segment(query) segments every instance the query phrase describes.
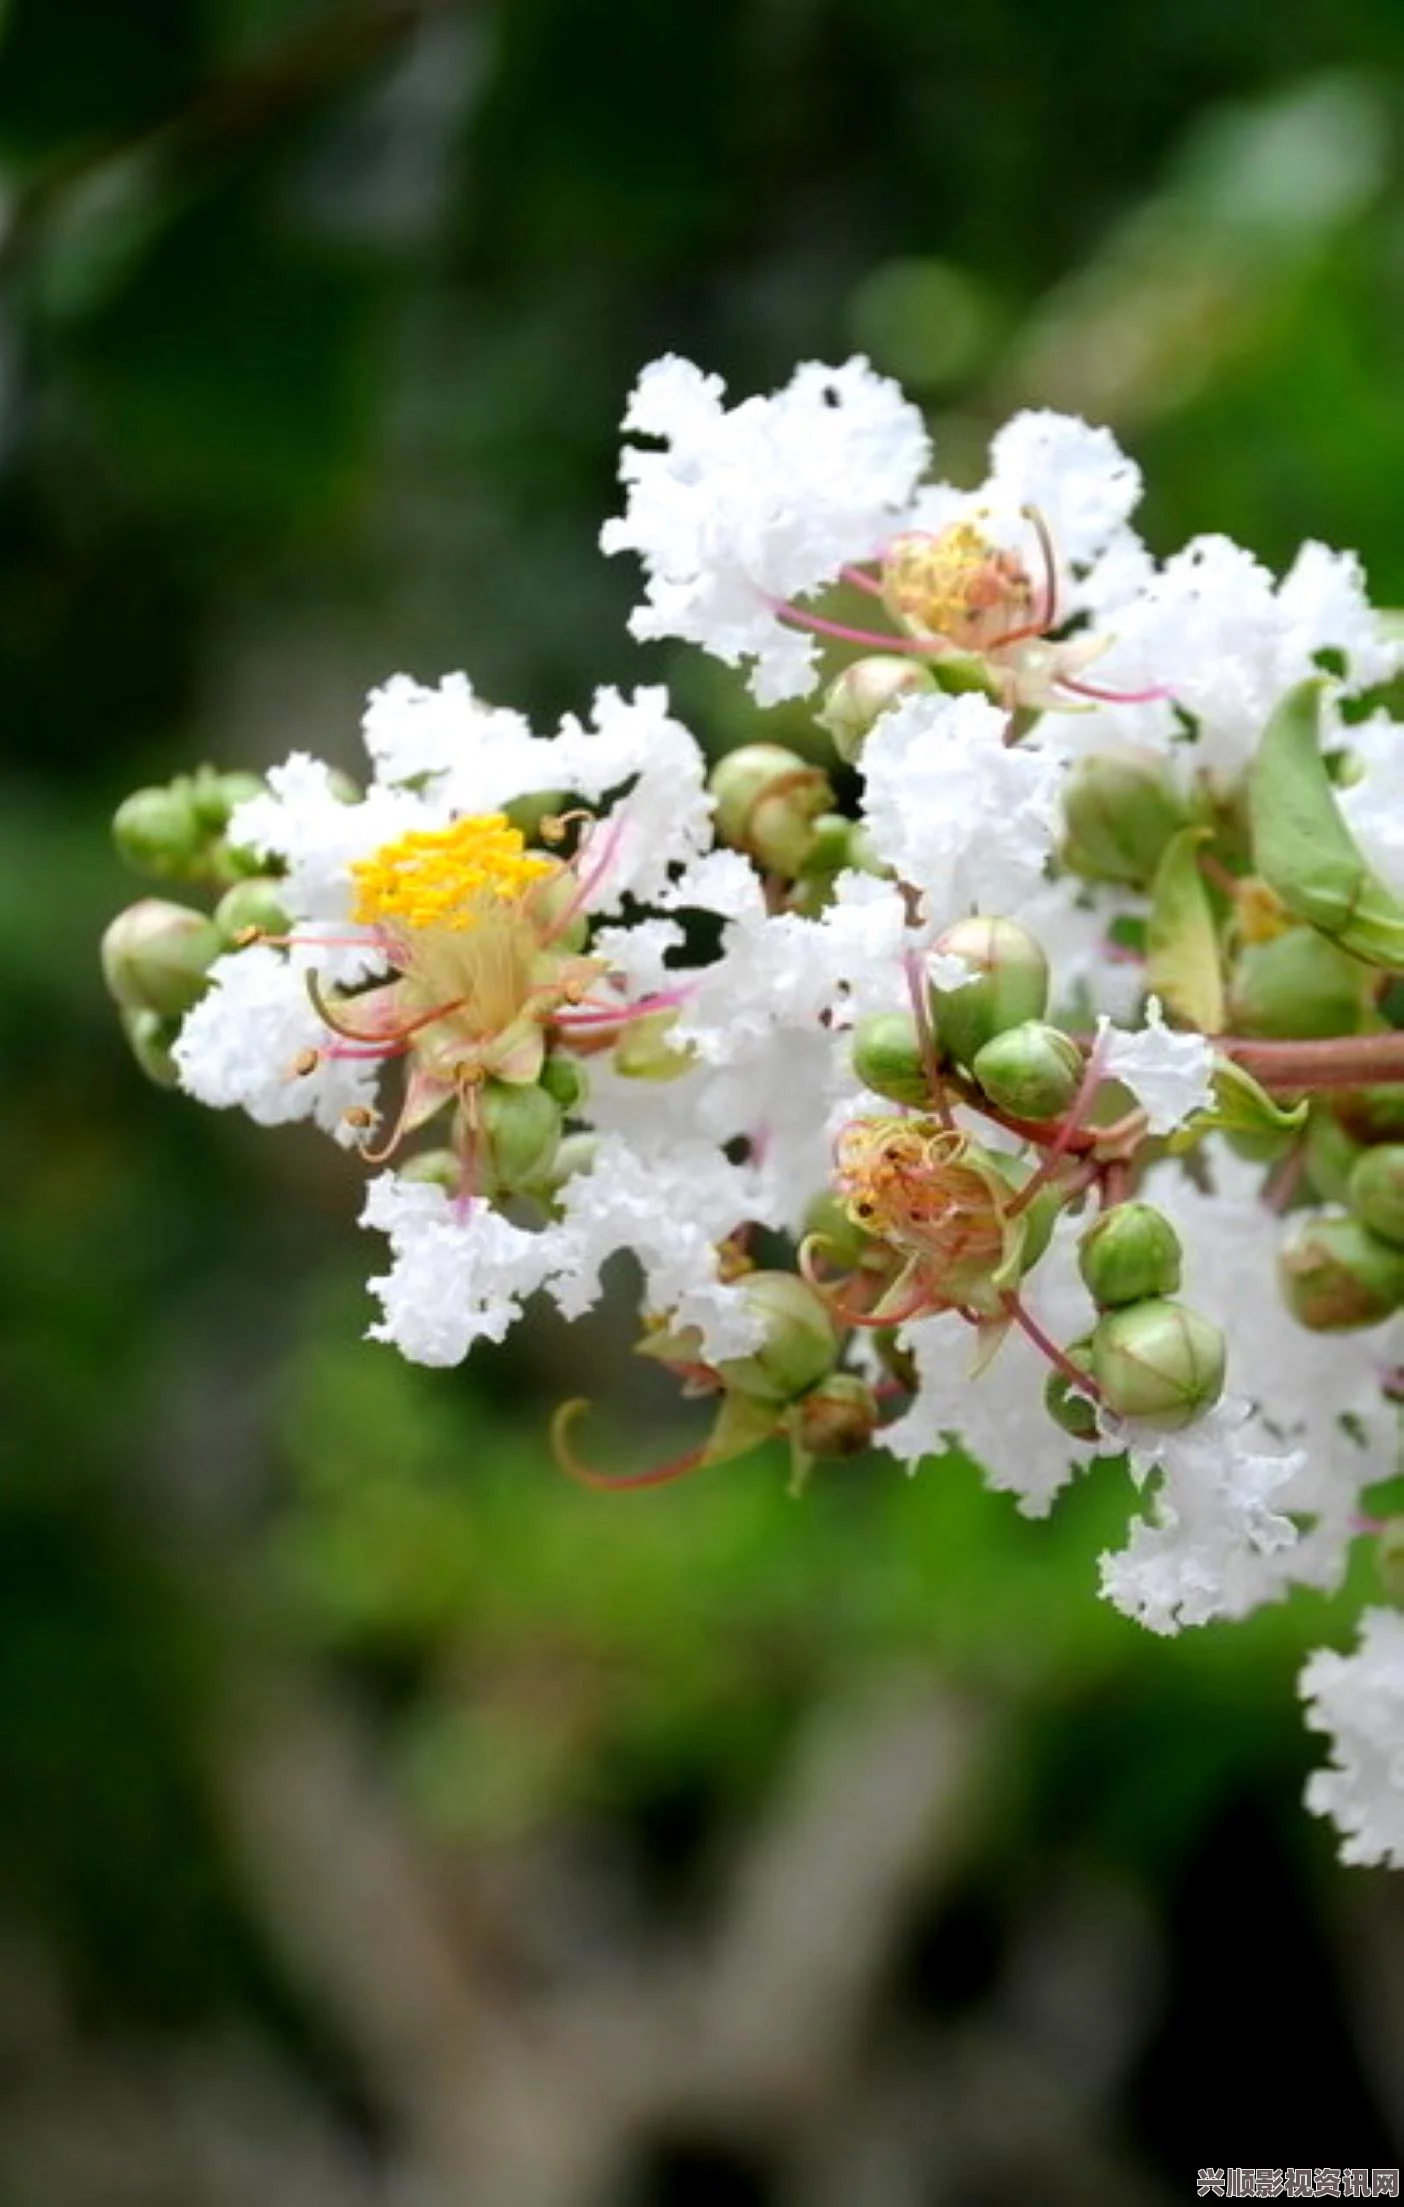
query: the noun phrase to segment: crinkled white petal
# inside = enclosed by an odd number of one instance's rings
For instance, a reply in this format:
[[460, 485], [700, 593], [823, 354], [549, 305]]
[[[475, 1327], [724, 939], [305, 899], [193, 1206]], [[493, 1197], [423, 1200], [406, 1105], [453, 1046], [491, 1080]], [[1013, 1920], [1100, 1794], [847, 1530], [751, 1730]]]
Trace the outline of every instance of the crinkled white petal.
[[[346, 1143], [362, 1137], [347, 1126], [346, 1112], [373, 1106], [378, 1063], [324, 1055], [329, 1036], [307, 993], [306, 973], [318, 963], [313, 946], [300, 946], [288, 953], [257, 943], [219, 959], [211, 970], [209, 990], [186, 1017], [173, 1051], [183, 1089], [198, 1101], [215, 1108], [240, 1107], [259, 1124], [269, 1126], [310, 1119]], [[313, 1071], [298, 1070], [309, 1054], [316, 1056]]]
[[1110, 431], [1055, 412], [1040, 410], [1017, 413], [996, 435], [991, 444], [989, 480], [984, 494], [1015, 509], [1032, 506], [1043, 516], [1060, 562], [1087, 567], [1102, 553], [1139, 502], [1142, 489], [1141, 471], [1120, 449]]
[[278, 893], [293, 921], [348, 922], [355, 903], [351, 866], [407, 832], [441, 825], [442, 811], [411, 791], [372, 786], [363, 799], [349, 802], [337, 795], [331, 769], [307, 755], [295, 752], [285, 763], [269, 770], [267, 791], [236, 807], [228, 831], [232, 842], [283, 862], [287, 871]]
[[845, 562], [871, 557], [906, 506], [930, 454], [922, 416], [892, 383], [857, 358], [838, 368], [803, 364], [782, 392], [723, 408], [723, 382], [670, 355], [644, 369], [625, 416], [625, 428], [663, 441], [662, 451], [626, 446], [620, 466], [629, 497], [624, 516], [606, 523], [600, 540], [607, 553], [636, 549], [648, 573], [646, 599], [630, 623], [638, 637], [676, 636], [697, 643], [728, 663], [753, 658], [752, 690], [763, 703], [802, 694], [812, 686], [817, 659], [812, 639], [781, 623], [774, 608], [832, 581]]
[[1378, 713], [1345, 733], [1352, 759], [1361, 777], [1336, 792], [1341, 811], [1363, 854], [1397, 896], [1404, 897], [1404, 725]]
[[1301, 1574], [1294, 1568], [1301, 1543], [1299, 1528], [1283, 1508], [1293, 1482], [1305, 1467], [1305, 1452], [1275, 1445], [1252, 1419], [1248, 1402], [1227, 1398], [1192, 1426], [1176, 1434], [1129, 1438], [1133, 1467], [1142, 1481], [1158, 1472], [1152, 1519], [1137, 1519], [1125, 1550], [1101, 1557], [1101, 1590], [1113, 1605], [1154, 1632], [1166, 1634], [1218, 1618], [1237, 1618], [1282, 1595]]
[[665, 893], [674, 870], [692, 865], [711, 845], [712, 800], [706, 789], [706, 760], [694, 737], [668, 710], [667, 690], [657, 686], [640, 689], [627, 698], [611, 688], [596, 693], [590, 728], [572, 717], [563, 722], [557, 745], [565, 786], [593, 801], [628, 778], [633, 788], [597, 823], [581, 866], [586, 910], [616, 911], [626, 896], [652, 903]]
[[647, 1307], [701, 1328], [704, 1357], [713, 1361], [747, 1353], [760, 1339], [760, 1325], [732, 1285], [721, 1280], [715, 1245], [750, 1215], [750, 1180], [744, 1169], [732, 1164], [712, 1145], [699, 1139], [642, 1156], [617, 1134], [603, 1135], [589, 1169], [573, 1176], [563, 1189], [559, 1247], [551, 1293], [566, 1317], [577, 1316], [598, 1298], [602, 1265], [617, 1251], [628, 1250], [644, 1271]]
[[1146, 1003], [1147, 1026], [1136, 1032], [1113, 1028], [1105, 1017], [1099, 1021], [1099, 1035], [1108, 1037], [1102, 1052], [1102, 1071], [1128, 1088], [1147, 1113], [1147, 1125], [1151, 1135], [1166, 1135], [1199, 1110], [1210, 1108], [1215, 1098], [1211, 1079], [1215, 1056], [1211, 1045], [1198, 1033], [1173, 1031], [1165, 1026], [1160, 1001], [1152, 996]]
[[455, 809], [467, 812], [492, 812], [513, 798], [553, 788], [554, 782], [540, 777], [551, 772], [550, 747], [534, 737], [524, 716], [514, 711], [490, 706], [476, 696], [465, 674], [451, 674], [434, 686], [422, 685], [405, 676], [396, 676], [371, 692], [363, 719], [363, 740], [381, 783], [451, 780]]
[[1349, 1655], [1323, 1648], [1311, 1656], [1300, 1674], [1299, 1687], [1306, 1704], [1306, 1723], [1331, 1737], [1330, 1767], [1312, 1773], [1304, 1793], [1308, 1809], [1333, 1821], [1342, 1834], [1341, 1859], [1348, 1864], [1404, 1867], [1404, 1615], [1380, 1607], [1364, 1612], [1358, 1644]]
[[386, 1173], [369, 1183], [360, 1223], [389, 1235], [392, 1259], [390, 1273], [371, 1279], [369, 1286], [382, 1305], [383, 1317], [368, 1329], [368, 1337], [393, 1344], [411, 1361], [432, 1366], [457, 1365], [480, 1339], [499, 1342], [520, 1313], [522, 1298], [537, 1288], [561, 1258], [560, 1235], [554, 1227], [528, 1233], [482, 1201], [464, 1207], [441, 1188]]
[[924, 916], [937, 927], [976, 909], [1012, 916], [1040, 887], [1060, 829], [1059, 795], [1066, 757], [1041, 725], [1037, 741], [1006, 745], [1007, 716], [980, 695], [923, 694], [904, 698], [882, 715], [865, 743], [861, 763], [865, 784], [863, 808], [877, 851], [905, 883], [920, 891]]

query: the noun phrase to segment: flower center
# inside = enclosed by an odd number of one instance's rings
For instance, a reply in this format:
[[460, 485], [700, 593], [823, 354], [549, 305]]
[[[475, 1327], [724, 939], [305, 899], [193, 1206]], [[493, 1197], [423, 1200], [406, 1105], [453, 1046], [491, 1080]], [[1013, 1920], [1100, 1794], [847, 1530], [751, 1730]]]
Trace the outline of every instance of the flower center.
[[500, 813], [464, 816], [443, 830], [412, 830], [351, 867], [357, 893], [354, 917], [359, 924], [392, 925], [417, 931], [436, 929], [465, 930], [478, 926], [492, 906], [518, 902], [532, 883], [558, 870], [558, 862], [528, 851], [522, 834]]
[[955, 1300], [999, 1265], [1004, 1249], [1006, 1222], [988, 1177], [966, 1162], [967, 1138], [928, 1119], [869, 1118], [851, 1122], [840, 1135], [837, 1151], [837, 1182], [851, 1217], [868, 1232], [916, 1255], [945, 1276]]
[[953, 646], [973, 654], [991, 651], [1013, 633], [1028, 634], [1032, 623], [1035, 594], [1032, 580], [1017, 554], [994, 545], [973, 522], [961, 520], [934, 534], [911, 532], [897, 536], [885, 550], [882, 573], [883, 595], [892, 615], [918, 635], [944, 638]]

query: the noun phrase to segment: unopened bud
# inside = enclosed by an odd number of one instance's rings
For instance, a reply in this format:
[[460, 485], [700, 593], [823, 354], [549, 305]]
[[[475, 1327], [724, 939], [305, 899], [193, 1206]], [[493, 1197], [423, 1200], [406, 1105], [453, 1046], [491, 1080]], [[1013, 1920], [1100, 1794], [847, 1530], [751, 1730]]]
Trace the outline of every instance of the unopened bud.
[[1064, 786], [1063, 800], [1067, 834], [1063, 857], [1072, 870], [1089, 879], [1149, 886], [1171, 837], [1187, 823], [1187, 813], [1161, 762], [1152, 752], [1087, 755], [1075, 763]]
[[1404, 1140], [1404, 1085], [1379, 1084], [1357, 1089], [1334, 1092], [1329, 1107], [1340, 1125], [1353, 1140], [1367, 1144]]
[[749, 1309], [762, 1321], [765, 1331], [761, 1345], [745, 1357], [725, 1361], [717, 1368], [727, 1387], [753, 1399], [781, 1403], [795, 1400], [831, 1372], [839, 1349], [834, 1323], [820, 1296], [793, 1272], [757, 1271], [744, 1276], [738, 1290]]
[[1360, 1145], [1349, 1136], [1329, 1109], [1319, 1102], [1312, 1104], [1305, 1135], [1305, 1165], [1310, 1187], [1320, 1201], [1342, 1205], [1346, 1203], [1351, 1172], [1361, 1152]]
[[851, 1056], [853, 1070], [858, 1079], [877, 1094], [901, 1104], [928, 1109], [932, 1104], [931, 1081], [925, 1062], [915, 1019], [909, 1012], [877, 1013], [860, 1021], [854, 1029]]
[[464, 1191], [466, 1183], [464, 1161], [453, 1149], [437, 1148], [414, 1154], [397, 1165], [397, 1177], [405, 1182], [434, 1185], [454, 1194]]
[[1047, 1007], [1049, 988], [1048, 962], [1039, 941], [1022, 925], [1006, 918], [977, 916], [958, 921], [939, 937], [933, 947], [933, 956], [958, 959], [973, 976], [969, 982], [952, 988], [935, 982], [928, 993], [943, 1053], [970, 1067], [977, 1053], [997, 1034], [1024, 1021], [1041, 1019]]
[[236, 807], [253, 797], [263, 794], [266, 786], [258, 775], [242, 770], [223, 772], [205, 768], [191, 778], [189, 785], [190, 799], [197, 817], [212, 837], [222, 833]]
[[1347, 1198], [1350, 1210], [1374, 1234], [1393, 1245], [1404, 1245], [1404, 1144], [1384, 1144], [1366, 1150], [1358, 1156], [1351, 1173]]
[[281, 901], [281, 888], [277, 880], [267, 876], [260, 876], [239, 882], [226, 891], [215, 908], [214, 923], [227, 943], [236, 945], [254, 935], [281, 936], [289, 932], [290, 922]]
[[1377, 1324], [1404, 1303], [1404, 1251], [1373, 1234], [1359, 1219], [1348, 1214], [1319, 1213], [1302, 1215], [1291, 1223], [1278, 1258], [1279, 1278], [1288, 1307], [1301, 1323], [1315, 1331], [1345, 1331]]
[[124, 800], [115, 813], [111, 830], [119, 854], [134, 869], [163, 879], [186, 880], [199, 876], [209, 838], [186, 787], [177, 786], [141, 788]]
[[588, 1092], [589, 1082], [583, 1067], [573, 1058], [553, 1051], [545, 1060], [539, 1078], [539, 1084], [556, 1102], [565, 1115], [581, 1107]]
[[1228, 984], [1228, 1018], [1233, 1030], [1247, 1036], [1288, 1040], [1338, 1036], [1359, 1032], [1365, 1021], [1375, 978], [1370, 969], [1309, 928], [1294, 927], [1267, 940], [1245, 944], [1234, 961]]
[[764, 743], [741, 746], [717, 762], [708, 781], [714, 799], [717, 831], [722, 840], [751, 854], [764, 869], [792, 878], [803, 868], [815, 841], [815, 820], [833, 809], [833, 791], [824, 772], [783, 746]]
[[549, 1172], [561, 1139], [561, 1110], [557, 1102], [540, 1086], [489, 1080], [483, 1083], [478, 1096], [483, 1192], [505, 1193], [531, 1185]]
[[158, 1086], [170, 1089], [179, 1085], [179, 1071], [172, 1055], [172, 1046], [179, 1033], [179, 1021], [145, 1008], [123, 1008], [120, 1014], [121, 1025], [136, 1061], [143, 1073]]
[[813, 837], [801, 869], [802, 875], [808, 879], [832, 877], [849, 866], [853, 825], [845, 815], [835, 812], [826, 812], [819, 815], [813, 823]]
[[1088, 1392], [1078, 1392], [1065, 1372], [1056, 1369], [1049, 1374], [1044, 1386], [1044, 1403], [1049, 1415], [1062, 1430], [1076, 1439], [1090, 1441], [1099, 1437], [1091, 1374], [1092, 1351], [1090, 1338], [1068, 1346], [1063, 1353], [1069, 1362], [1088, 1375]]
[[1100, 1309], [1114, 1308], [1150, 1298], [1174, 1295], [1180, 1286], [1182, 1253], [1179, 1237], [1169, 1219], [1151, 1205], [1139, 1201], [1122, 1203], [1102, 1213], [1080, 1238], [1078, 1260], [1083, 1281]]
[[1154, 1298], [1103, 1315], [1092, 1334], [1092, 1371], [1106, 1407], [1119, 1416], [1136, 1419], [1159, 1431], [1175, 1431], [1192, 1423], [1218, 1400], [1223, 1388], [1226, 1365], [1224, 1333], [1211, 1320], [1186, 1305], [1170, 1299]]
[[879, 1419], [878, 1405], [871, 1388], [855, 1374], [840, 1371], [832, 1373], [802, 1397], [796, 1408], [796, 1439], [806, 1455], [821, 1459], [844, 1459], [861, 1455], [869, 1447]]
[[935, 686], [931, 673], [918, 659], [891, 654], [864, 656], [845, 667], [828, 689], [823, 708], [816, 716], [818, 724], [828, 732], [841, 759], [850, 764], [858, 759], [867, 736], [883, 712], [905, 695], [932, 690]]
[[204, 993], [208, 969], [227, 946], [214, 921], [200, 911], [151, 897], [128, 907], [111, 922], [102, 939], [101, 958], [105, 982], [115, 1001], [126, 1010], [148, 1010], [163, 1016], [178, 1016], [191, 1008]]
[[676, 1043], [672, 1038], [679, 1014], [671, 1008], [663, 1011], [630, 1018], [624, 1026], [615, 1046], [613, 1060], [616, 1070], [626, 1077], [646, 1081], [669, 1082], [685, 1074], [696, 1060], [692, 1045]]
[[1055, 1027], [1032, 1018], [995, 1035], [977, 1053], [970, 1069], [986, 1096], [999, 1109], [1019, 1118], [1040, 1121], [1057, 1117], [1070, 1107], [1081, 1083], [1084, 1057], [1075, 1042]]

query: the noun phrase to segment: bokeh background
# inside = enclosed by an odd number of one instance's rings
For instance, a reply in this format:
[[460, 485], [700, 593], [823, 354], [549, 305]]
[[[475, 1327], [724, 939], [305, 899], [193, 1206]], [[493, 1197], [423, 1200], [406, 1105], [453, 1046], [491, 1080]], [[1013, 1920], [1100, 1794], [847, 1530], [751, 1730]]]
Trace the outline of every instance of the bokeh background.
[[584, 1495], [552, 1468], [544, 1428], [563, 1393], [595, 1394], [594, 1454], [637, 1465], [678, 1443], [674, 1409], [631, 1365], [621, 1306], [573, 1332], [545, 1322], [459, 1375], [417, 1372], [361, 1338], [376, 1247], [355, 1230], [356, 1169], [313, 1134], [263, 1134], [143, 1085], [100, 992], [97, 934], [136, 887], [109, 852], [107, 816], [128, 788], [212, 761], [261, 767], [297, 744], [352, 765], [365, 686], [465, 666], [481, 691], [548, 721], [604, 681], [666, 680], [709, 741], [735, 741], [746, 712], [719, 670], [624, 634], [635, 575], [598, 555], [626, 389], [649, 356], [683, 350], [748, 390], [861, 348], [930, 408], [947, 473], [974, 480], [986, 434], [1015, 404], [1051, 403], [1111, 421], [1146, 467], [1153, 544], [1220, 527], [1281, 564], [1305, 534], [1361, 547], [1383, 603], [1404, 601], [1404, 11], [1397, 0], [981, 0], [484, 0], [12, 0], [0, 13], [0, 1357], [0, 2203], [13, 2207], [978, 2207], [1189, 2199], [1198, 2166], [1404, 2163], [1404, 1880], [1342, 1869], [1298, 1799], [1315, 1754], [1292, 1693], [1303, 1651], [1346, 1632], [1350, 1606], [1305, 1597], [1244, 1627], [1155, 1642], [1095, 1602], [1095, 1559], [1126, 1518], [1126, 1492], [1088, 1482], [1034, 1526], [953, 1457], [908, 1482], [885, 1457], [823, 1472], [798, 1504], [767, 1457], [635, 1498]]

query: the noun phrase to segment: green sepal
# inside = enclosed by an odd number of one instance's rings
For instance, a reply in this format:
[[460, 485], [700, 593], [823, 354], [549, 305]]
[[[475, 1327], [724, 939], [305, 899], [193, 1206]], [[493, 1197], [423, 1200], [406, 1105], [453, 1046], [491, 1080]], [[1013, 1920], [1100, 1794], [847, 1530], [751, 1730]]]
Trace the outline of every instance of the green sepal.
[[775, 1433], [779, 1422], [777, 1407], [735, 1390], [726, 1390], [723, 1396], [703, 1451], [702, 1462], [709, 1465], [724, 1462], [748, 1453], [767, 1442]]
[[1289, 912], [1367, 963], [1384, 968], [1404, 967], [1404, 908], [1366, 862], [1342, 816], [1320, 746], [1320, 707], [1325, 681], [1314, 677], [1290, 691], [1269, 719], [1248, 776], [1249, 815], [1255, 866]]
[[1204, 826], [1190, 826], [1174, 834], [1167, 845], [1151, 885], [1147, 930], [1147, 988], [1180, 1020], [1206, 1034], [1222, 1032], [1226, 1021], [1224, 982], [1216, 924], [1209, 894], [1197, 861], [1198, 848], [1210, 838]]
[[1211, 1130], [1222, 1130], [1231, 1134], [1258, 1136], [1289, 1134], [1299, 1131], [1305, 1124], [1311, 1107], [1305, 1097], [1289, 1107], [1278, 1102], [1236, 1061], [1220, 1057], [1216, 1061], [1210, 1078], [1216, 1100], [1213, 1108], [1198, 1112], [1168, 1139], [1168, 1148], [1174, 1155], [1186, 1151]]

